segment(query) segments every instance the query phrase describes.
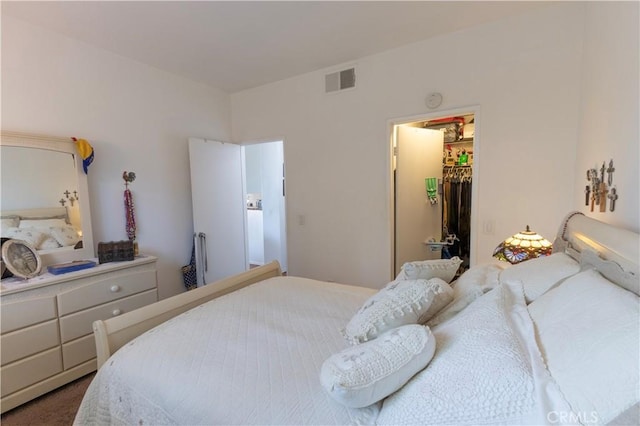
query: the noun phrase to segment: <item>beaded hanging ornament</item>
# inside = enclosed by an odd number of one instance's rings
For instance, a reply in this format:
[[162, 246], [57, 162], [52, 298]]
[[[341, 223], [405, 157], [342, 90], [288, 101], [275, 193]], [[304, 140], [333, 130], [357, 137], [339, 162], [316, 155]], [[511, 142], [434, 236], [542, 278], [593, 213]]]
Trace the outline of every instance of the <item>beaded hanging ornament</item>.
[[134, 241], [136, 237], [136, 226], [132, 194], [129, 188], [129, 184], [135, 180], [136, 176], [134, 172], [126, 172], [126, 170], [123, 174], [123, 178], [125, 182], [124, 200], [126, 220], [126, 230], [127, 236], [130, 241]]

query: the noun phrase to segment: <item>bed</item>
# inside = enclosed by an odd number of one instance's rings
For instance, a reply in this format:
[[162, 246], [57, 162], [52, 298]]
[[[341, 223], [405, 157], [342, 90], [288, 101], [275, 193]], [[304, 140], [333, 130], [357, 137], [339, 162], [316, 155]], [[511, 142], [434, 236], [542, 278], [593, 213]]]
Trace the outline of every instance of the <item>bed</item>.
[[449, 284], [450, 265], [443, 261], [420, 262], [379, 291], [297, 277], [282, 277], [275, 262], [117, 317], [94, 323], [99, 369], [86, 393], [75, 420], [77, 425], [109, 424], [638, 424], [640, 333], [638, 263], [640, 241], [638, 234], [596, 221], [578, 213], [571, 213], [561, 222], [552, 255], [507, 267], [503, 264], [477, 265]]
[[42, 254], [49, 253], [53, 250], [72, 250], [82, 241], [80, 227], [72, 224], [66, 207], [48, 207], [40, 208], [13, 210], [3, 210], [0, 214], [2, 223], [1, 230], [1, 237], [9, 239], [17, 239], [25, 241]]

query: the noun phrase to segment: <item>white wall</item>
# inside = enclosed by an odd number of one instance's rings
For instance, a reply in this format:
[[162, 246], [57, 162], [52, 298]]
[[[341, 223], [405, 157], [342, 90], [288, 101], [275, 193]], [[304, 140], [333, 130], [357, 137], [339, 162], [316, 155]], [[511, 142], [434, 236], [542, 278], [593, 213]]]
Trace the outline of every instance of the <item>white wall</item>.
[[256, 194], [260, 194], [262, 190], [261, 161], [261, 151], [258, 145], [247, 145], [244, 150], [245, 170], [245, 177], [246, 193], [249, 194], [253, 193]]
[[142, 252], [158, 256], [159, 296], [163, 298], [183, 291], [180, 267], [189, 262], [193, 233], [187, 138], [191, 136], [223, 140], [230, 140], [230, 112], [228, 95], [223, 93], [28, 24], [6, 15], [2, 15], [2, 129], [60, 136], [76, 136], [89, 140], [95, 148], [95, 159], [88, 176], [92, 207], [92, 222], [95, 242], [126, 239], [123, 197], [122, 171], [136, 171], [137, 179], [131, 186], [135, 204], [140, 248]]
[[357, 89], [327, 96], [323, 93], [324, 71], [311, 73], [232, 95], [233, 136], [236, 141], [283, 138], [286, 157], [289, 272], [294, 275], [379, 287], [391, 277], [390, 251], [388, 125], [390, 119], [428, 113], [424, 100], [431, 91], [442, 92], [444, 100], [440, 110], [479, 104], [480, 151], [474, 153], [474, 162], [479, 172], [478, 193], [476, 233], [481, 231], [483, 222], [494, 223], [494, 235], [478, 234], [477, 248], [479, 262], [490, 260], [492, 252], [499, 241], [528, 225], [552, 240], [562, 217], [573, 207], [575, 156], [577, 139], [584, 18], [584, 4], [562, 4], [464, 31], [410, 45], [381, 54], [357, 60]]
[[[2, 210], [25, 209], [48, 207], [61, 207], [59, 199], [66, 199], [64, 191], [74, 192], [78, 190], [77, 176], [75, 166], [75, 159], [67, 153], [18, 147], [2, 146], [2, 163], [0, 171], [1, 178]], [[44, 169], [48, 174], [48, 179], [42, 179], [40, 175]], [[67, 200], [66, 207], [71, 208], [71, 203]]]
[[[639, 128], [640, 117], [639, 58], [640, 49], [639, 14], [640, 4], [636, 2], [589, 2], [587, 8], [582, 93], [580, 134], [577, 157], [575, 208], [596, 219], [638, 231], [640, 230], [640, 213], [639, 209], [640, 189], [639, 166], [640, 162], [639, 143], [640, 139]], [[614, 184], [619, 195], [614, 213], [607, 208], [607, 213], [592, 212], [584, 204], [584, 188], [588, 183], [585, 176], [587, 168], [600, 167], [604, 160], [608, 166], [610, 158], [614, 160]]]

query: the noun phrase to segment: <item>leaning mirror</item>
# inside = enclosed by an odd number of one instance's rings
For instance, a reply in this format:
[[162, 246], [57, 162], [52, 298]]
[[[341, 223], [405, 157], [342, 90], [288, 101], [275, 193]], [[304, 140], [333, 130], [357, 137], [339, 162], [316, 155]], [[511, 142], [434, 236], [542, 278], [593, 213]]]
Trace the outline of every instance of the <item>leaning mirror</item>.
[[1, 182], [0, 202], [2, 226], [2, 237], [25, 241], [35, 248], [42, 261], [42, 266], [69, 261], [92, 258], [95, 256], [92, 232], [87, 178], [82, 168], [82, 160], [76, 151], [74, 141], [68, 139], [3, 131], [0, 144]]

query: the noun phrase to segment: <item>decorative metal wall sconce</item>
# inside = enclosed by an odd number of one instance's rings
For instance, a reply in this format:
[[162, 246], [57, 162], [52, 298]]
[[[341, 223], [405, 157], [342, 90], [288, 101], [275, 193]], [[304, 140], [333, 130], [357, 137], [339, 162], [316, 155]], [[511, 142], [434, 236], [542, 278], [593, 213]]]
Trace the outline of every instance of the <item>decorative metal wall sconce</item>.
[[[611, 158], [608, 168], [604, 161], [599, 169], [595, 168], [587, 170], [586, 177], [590, 184], [585, 186], [585, 205], [590, 207], [590, 211], [593, 212], [597, 204], [600, 212], [606, 212], [607, 199], [610, 200], [609, 205], [609, 209], [612, 213], [615, 209], [615, 201], [619, 198], [616, 187], [613, 184], [613, 174], [615, 169]], [[608, 175], [605, 183], [605, 173]]]
[[65, 190], [63, 193], [64, 197], [59, 200], [59, 203], [64, 207], [67, 201], [68, 201], [73, 208], [75, 201], [78, 201], [78, 192], [74, 190], [74, 191], [70, 192], [69, 190]]

